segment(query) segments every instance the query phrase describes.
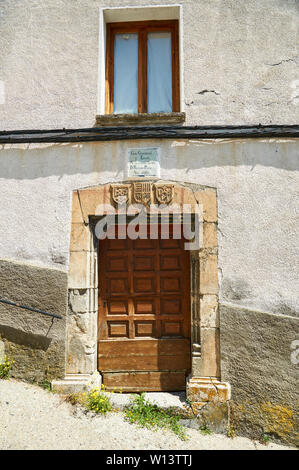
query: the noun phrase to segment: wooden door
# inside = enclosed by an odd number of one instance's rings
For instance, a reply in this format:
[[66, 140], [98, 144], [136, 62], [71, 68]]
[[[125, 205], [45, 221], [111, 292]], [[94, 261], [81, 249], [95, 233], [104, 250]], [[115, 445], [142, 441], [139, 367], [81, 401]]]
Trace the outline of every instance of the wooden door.
[[107, 240], [99, 241], [99, 318], [98, 341], [98, 368], [103, 377], [103, 382], [107, 389], [121, 388], [125, 391], [173, 391], [185, 389], [186, 377], [190, 370], [190, 271], [189, 252], [183, 249], [184, 240], [170, 239], [164, 240], [140, 239], [132, 240], [128, 239]]

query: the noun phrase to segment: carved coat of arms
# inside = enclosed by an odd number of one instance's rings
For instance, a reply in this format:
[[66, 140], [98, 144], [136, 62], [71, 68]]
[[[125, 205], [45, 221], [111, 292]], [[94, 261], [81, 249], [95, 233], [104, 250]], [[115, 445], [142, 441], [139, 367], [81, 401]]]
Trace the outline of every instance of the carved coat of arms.
[[111, 185], [111, 193], [113, 201], [117, 204], [126, 204], [129, 198], [129, 187], [126, 185]]
[[150, 202], [151, 198], [151, 185], [150, 183], [142, 182], [134, 183], [134, 199], [137, 203], [146, 205]]
[[159, 203], [164, 204], [168, 204], [172, 201], [174, 194], [174, 185], [170, 184], [156, 184], [155, 187], [155, 191], [156, 197]]

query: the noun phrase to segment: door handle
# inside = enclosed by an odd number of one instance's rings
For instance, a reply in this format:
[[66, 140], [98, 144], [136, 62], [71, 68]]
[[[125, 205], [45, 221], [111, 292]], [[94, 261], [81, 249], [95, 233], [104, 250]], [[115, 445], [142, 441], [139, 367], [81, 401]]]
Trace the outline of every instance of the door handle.
[[107, 306], [107, 300], [104, 300], [103, 303], [103, 307], [106, 308]]

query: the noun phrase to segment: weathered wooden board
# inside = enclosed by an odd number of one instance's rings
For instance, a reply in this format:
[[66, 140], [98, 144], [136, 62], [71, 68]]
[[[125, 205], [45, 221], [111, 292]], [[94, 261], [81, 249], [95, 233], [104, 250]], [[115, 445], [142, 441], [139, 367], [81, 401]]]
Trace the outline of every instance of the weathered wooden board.
[[121, 389], [128, 392], [157, 391], [181, 391], [186, 389], [186, 380], [185, 371], [170, 372], [166, 371], [157, 372], [149, 371], [147, 372], [131, 372], [111, 373], [107, 372], [103, 373], [103, 383], [105, 386], [106, 390]]

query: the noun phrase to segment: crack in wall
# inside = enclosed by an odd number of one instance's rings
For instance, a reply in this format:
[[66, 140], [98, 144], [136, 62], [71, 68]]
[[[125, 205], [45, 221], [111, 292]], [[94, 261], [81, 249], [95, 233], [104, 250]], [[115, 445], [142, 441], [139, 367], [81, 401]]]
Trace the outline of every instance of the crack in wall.
[[279, 62], [278, 63], [270, 64], [266, 63], [266, 65], [271, 66], [277, 66], [282, 65], [280, 64], [287, 62], [285, 63], [290, 62], [295, 62], [295, 59], [290, 58], [288, 59], [283, 59]]
[[204, 89], [205, 90], [201, 90], [201, 91], [196, 93], [196, 94], [203, 95], [207, 93], [212, 93], [216, 95], [220, 95], [220, 93], [219, 93], [214, 90]]

